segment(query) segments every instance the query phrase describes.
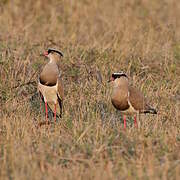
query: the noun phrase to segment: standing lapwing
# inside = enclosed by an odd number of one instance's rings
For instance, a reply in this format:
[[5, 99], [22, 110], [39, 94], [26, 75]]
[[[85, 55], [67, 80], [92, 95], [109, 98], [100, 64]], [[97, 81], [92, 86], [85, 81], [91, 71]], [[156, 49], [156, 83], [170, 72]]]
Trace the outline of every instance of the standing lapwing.
[[56, 123], [56, 115], [60, 117], [61, 117], [62, 113], [63, 100], [64, 92], [62, 80], [61, 81], [59, 66], [58, 67], [59, 62], [63, 56], [63, 54], [59, 51], [55, 49], [48, 49], [43, 55], [49, 59], [49, 61], [44, 67], [41, 73], [40, 73], [38, 85], [38, 90], [40, 94], [40, 95], [45, 103], [46, 117], [46, 122], [48, 118], [48, 113], [47, 106], [47, 104], [54, 113], [54, 120]]
[[[124, 72], [121, 72], [117, 73], [113, 73], [110, 80], [108, 81], [113, 83], [113, 88], [112, 92], [111, 101], [113, 105], [116, 109], [121, 111], [125, 114], [133, 114], [146, 113], [157, 114], [157, 111], [149, 105], [144, 97], [144, 95], [137, 89], [136, 88], [129, 85], [128, 77]], [[126, 117], [124, 114], [124, 128], [126, 128]], [[134, 117], [134, 122], [136, 126], [136, 114]]]

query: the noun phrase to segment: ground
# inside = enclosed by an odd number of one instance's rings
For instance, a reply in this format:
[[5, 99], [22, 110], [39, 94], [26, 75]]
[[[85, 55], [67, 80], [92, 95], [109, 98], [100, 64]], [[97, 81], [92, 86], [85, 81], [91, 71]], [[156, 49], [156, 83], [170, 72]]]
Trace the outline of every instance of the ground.
[[[179, 110], [180, 96], [180, 2], [175, 0], [150, 1], [144, 0], [90, 0], [68, 1], [48, 0], [13, 0], [1, 0], [0, 5], [0, 179], [124, 179], [180, 179], [180, 114]], [[37, 81], [40, 70], [48, 60], [39, 55], [50, 47], [63, 51], [64, 57], [60, 65], [65, 89], [64, 108], [63, 117], [54, 125], [37, 127], [38, 123], [45, 120], [44, 112], [39, 110], [39, 99], [37, 95]], [[134, 128], [132, 117], [128, 117], [127, 130], [123, 129], [121, 114], [114, 109], [110, 101], [111, 84], [107, 83], [111, 74], [122, 70], [128, 74], [131, 84], [138, 87], [144, 94], [151, 105], [157, 109], [158, 115], [141, 115], [139, 128]]]

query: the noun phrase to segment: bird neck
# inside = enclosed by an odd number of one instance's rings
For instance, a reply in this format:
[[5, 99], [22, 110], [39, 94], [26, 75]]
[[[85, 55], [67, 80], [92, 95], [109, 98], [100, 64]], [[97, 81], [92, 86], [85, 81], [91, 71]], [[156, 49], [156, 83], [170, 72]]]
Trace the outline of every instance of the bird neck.
[[49, 57], [49, 63], [54, 63], [59, 64], [57, 63], [61, 60], [60, 59], [59, 55], [54, 54], [50, 54]]
[[49, 59], [49, 64], [56, 64], [56, 60], [52, 58]]
[[115, 79], [113, 85], [114, 88], [123, 87], [121, 86], [128, 87], [128, 81], [126, 79], [122, 78], [117, 78], [119, 79]]

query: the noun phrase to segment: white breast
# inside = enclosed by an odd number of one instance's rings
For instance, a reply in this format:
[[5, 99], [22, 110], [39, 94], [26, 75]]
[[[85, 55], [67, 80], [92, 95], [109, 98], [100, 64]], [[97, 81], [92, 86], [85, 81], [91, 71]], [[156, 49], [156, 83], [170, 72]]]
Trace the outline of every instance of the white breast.
[[42, 94], [44, 98], [44, 101], [47, 102], [52, 102], [56, 104], [57, 102], [57, 93], [58, 83], [54, 86], [48, 86], [42, 85], [39, 81], [38, 85], [38, 89]]

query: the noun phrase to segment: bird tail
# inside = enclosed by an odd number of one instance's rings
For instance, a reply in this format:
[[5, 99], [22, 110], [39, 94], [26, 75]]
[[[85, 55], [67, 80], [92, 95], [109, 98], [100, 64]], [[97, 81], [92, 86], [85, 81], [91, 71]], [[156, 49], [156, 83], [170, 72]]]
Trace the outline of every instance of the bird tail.
[[157, 112], [154, 108], [150, 107], [148, 109], [144, 111], [144, 113], [157, 114]]

